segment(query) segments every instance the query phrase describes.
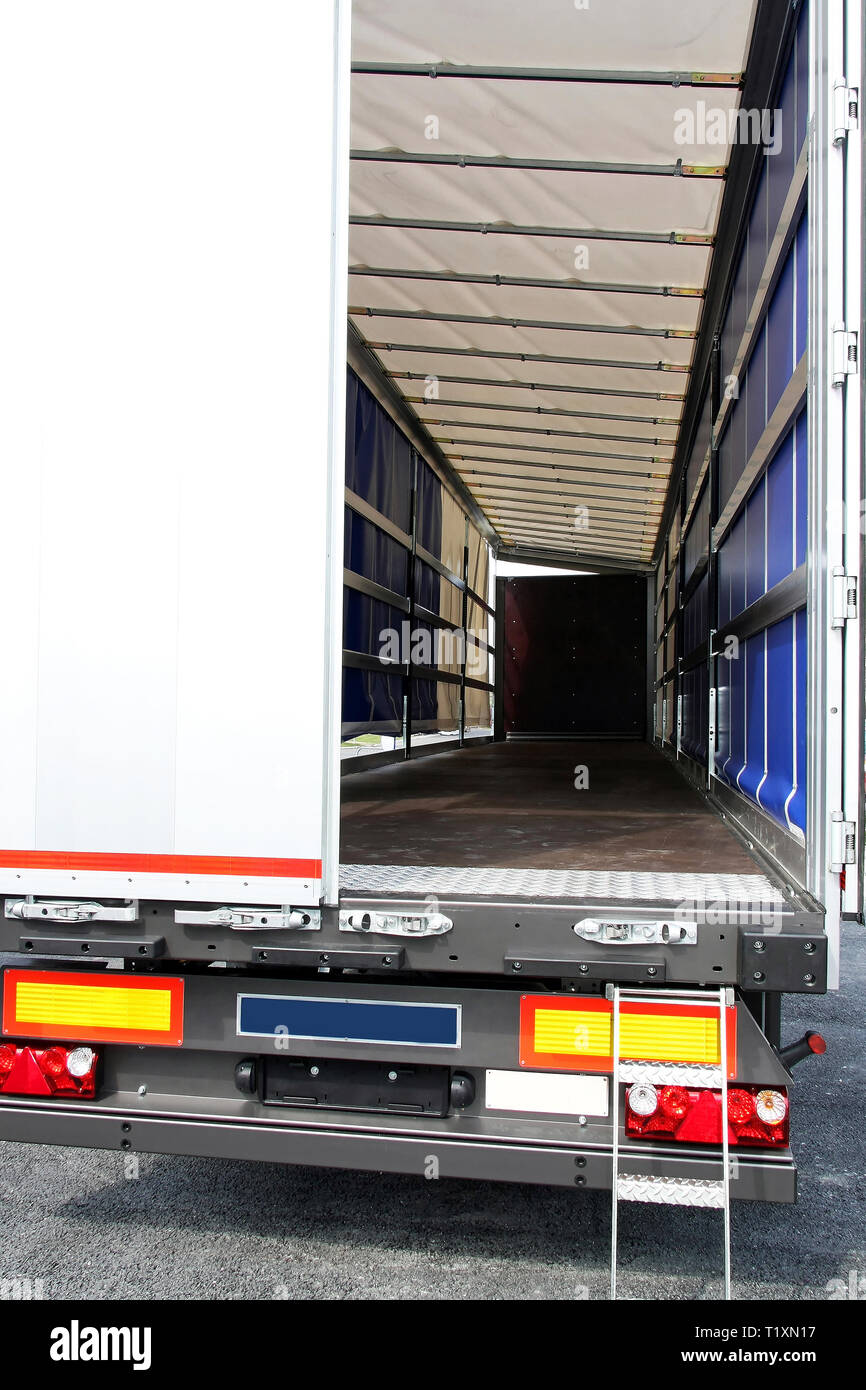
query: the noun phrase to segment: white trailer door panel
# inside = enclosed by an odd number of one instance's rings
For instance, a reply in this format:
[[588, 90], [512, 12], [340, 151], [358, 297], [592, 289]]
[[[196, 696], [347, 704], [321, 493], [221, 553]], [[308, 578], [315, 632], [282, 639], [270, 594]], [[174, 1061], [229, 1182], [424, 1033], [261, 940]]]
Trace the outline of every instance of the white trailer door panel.
[[0, 9], [0, 509], [0, 892], [300, 904], [318, 902], [322, 880], [326, 709], [333, 699], [326, 639], [332, 471], [341, 467], [340, 381], [344, 372], [342, 264], [335, 277], [334, 209], [342, 206], [341, 132], [335, 115], [336, 5], [235, 0], [11, 0]]

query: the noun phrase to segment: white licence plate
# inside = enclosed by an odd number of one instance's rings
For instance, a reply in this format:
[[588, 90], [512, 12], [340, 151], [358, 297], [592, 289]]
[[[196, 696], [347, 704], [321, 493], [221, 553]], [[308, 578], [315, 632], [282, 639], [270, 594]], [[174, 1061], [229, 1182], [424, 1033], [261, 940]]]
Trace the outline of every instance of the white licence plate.
[[605, 1117], [609, 1114], [609, 1080], [606, 1076], [578, 1074], [570, 1075], [498, 1070], [486, 1070], [485, 1109], [559, 1115], [581, 1115]]

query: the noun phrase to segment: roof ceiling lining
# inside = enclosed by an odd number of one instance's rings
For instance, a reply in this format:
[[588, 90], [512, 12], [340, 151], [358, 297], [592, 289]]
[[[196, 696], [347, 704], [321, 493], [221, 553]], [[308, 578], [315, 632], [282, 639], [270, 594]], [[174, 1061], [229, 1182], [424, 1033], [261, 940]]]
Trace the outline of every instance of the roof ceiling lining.
[[570, 63], [583, 68], [736, 71], [741, 68], [752, 7], [751, 0], [694, 0], [687, 6], [680, 0], [657, 0], [649, 7], [644, 0], [609, 0], [580, 9], [557, 0], [535, 0], [523, 9], [509, 5], [504, 25], [502, 0], [474, 0], [471, 8], [462, 0], [387, 0], [356, 0], [353, 15], [353, 57], [358, 61], [374, 61], [560, 67]]
[[[738, 81], [750, 35], [754, 0], [697, 0], [690, 6], [627, 0], [570, 12], [557, 0], [538, 0], [524, 11], [488, 0], [467, 7], [456, 0], [355, 0], [353, 61], [378, 67], [414, 64], [413, 72], [357, 71], [354, 77], [349, 299], [352, 321], [506, 545], [648, 563], [654, 549], [695, 349], [730, 147], [720, 132], [739, 99]], [[484, 64], [485, 71], [458, 74], [441, 64]], [[714, 129], [702, 118], [699, 102], [720, 113]], [[684, 144], [685, 112], [697, 117]], [[434, 81], [423, 65], [439, 65]]]

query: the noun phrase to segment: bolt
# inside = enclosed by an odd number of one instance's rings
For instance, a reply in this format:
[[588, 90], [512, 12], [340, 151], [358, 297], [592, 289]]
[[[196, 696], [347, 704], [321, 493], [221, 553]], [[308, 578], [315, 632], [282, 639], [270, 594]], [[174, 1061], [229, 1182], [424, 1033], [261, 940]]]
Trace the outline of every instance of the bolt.
[[647, 976], [655, 976], [657, 973], [657, 968], [654, 966], [649, 966], [647, 969]]
[[814, 953], [815, 949], [815, 943], [811, 940], [804, 943], [804, 951], [808, 954]]
[[383, 965], [390, 966], [392, 962], [392, 958], [389, 956], [385, 956], [383, 959]]
[[758, 940], [754, 942], [754, 950], [759, 953], [763, 952], [766, 948], [766, 943], [762, 940]]
[[131, 1126], [128, 1122], [124, 1122], [121, 1127], [122, 1128], [122, 1132], [127, 1133], [131, 1131]]
[[815, 975], [807, 972], [803, 977], [805, 983], [810, 984], [815, 983]]
[[512, 962], [512, 967], [513, 971], [520, 971], [522, 968], [522, 963], [518, 961]]
[[144, 1097], [147, 1093], [147, 1084], [141, 1084], [138, 1089], [138, 1096]]
[[578, 1118], [578, 1124], [581, 1126], [586, 1126], [587, 1123], [587, 1119], [586, 1115], [580, 1115]]
[[310, 1075], [314, 1077], [318, 1076], [320, 1070], [318, 1066], [314, 1065], [310, 1067]]
[[398, 1076], [397, 1072], [393, 1070], [388, 1072], [388, 1079], [390, 1082], [394, 1082], [397, 1080]]
[[583, 963], [579, 965], [579, 973], [585, 974], [589, 972], [589, 967], [587, 963]]
[[759, 971], [755, 971], [753, 974], [753, 978], [756, 982], [760, 982], [764, 981], [765, 977], [763, 972]]

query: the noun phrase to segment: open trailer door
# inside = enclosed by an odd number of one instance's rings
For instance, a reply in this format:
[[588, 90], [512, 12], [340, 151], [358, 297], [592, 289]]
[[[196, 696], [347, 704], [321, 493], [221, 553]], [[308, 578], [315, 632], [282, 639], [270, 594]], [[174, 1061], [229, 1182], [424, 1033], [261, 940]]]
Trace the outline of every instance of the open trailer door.
[[826, 907], [826, 929], [829, 940], [828, 974], [831, 986], [839, 987], [839, 918], [861, 913], [863, 864], [863, 624], [862, 561], [864, 537], [863, 408], [861, 348], [863, 225], [862, 140], [860, 117], [861, 65], [863, 48], [862, 5], [855, 0], [811, 7], [810, 223], [811, 297], [809, 305], [810, 339], [810, 556], [809, 813], [813, 830], [807, 845], [807, 887]]
[[339, 594], [327, 585], [328, 564], [339, 565], [345, 375], [345, 295], [347, 7], [324, 2], [299, 11], [276, 0], [245, 7], [222, 0], [159, 0], [144, 7], [106, 0], [4, 6], [0, 18], [0, 176], [5, 198], [0, 240], [0, 460], [4, 541], [0, 551], [0, 892], [20, 895], [310, 905], [319, 902], [329, 838], [324, 793], [340, 736], [326, 629], [340, 637]]

